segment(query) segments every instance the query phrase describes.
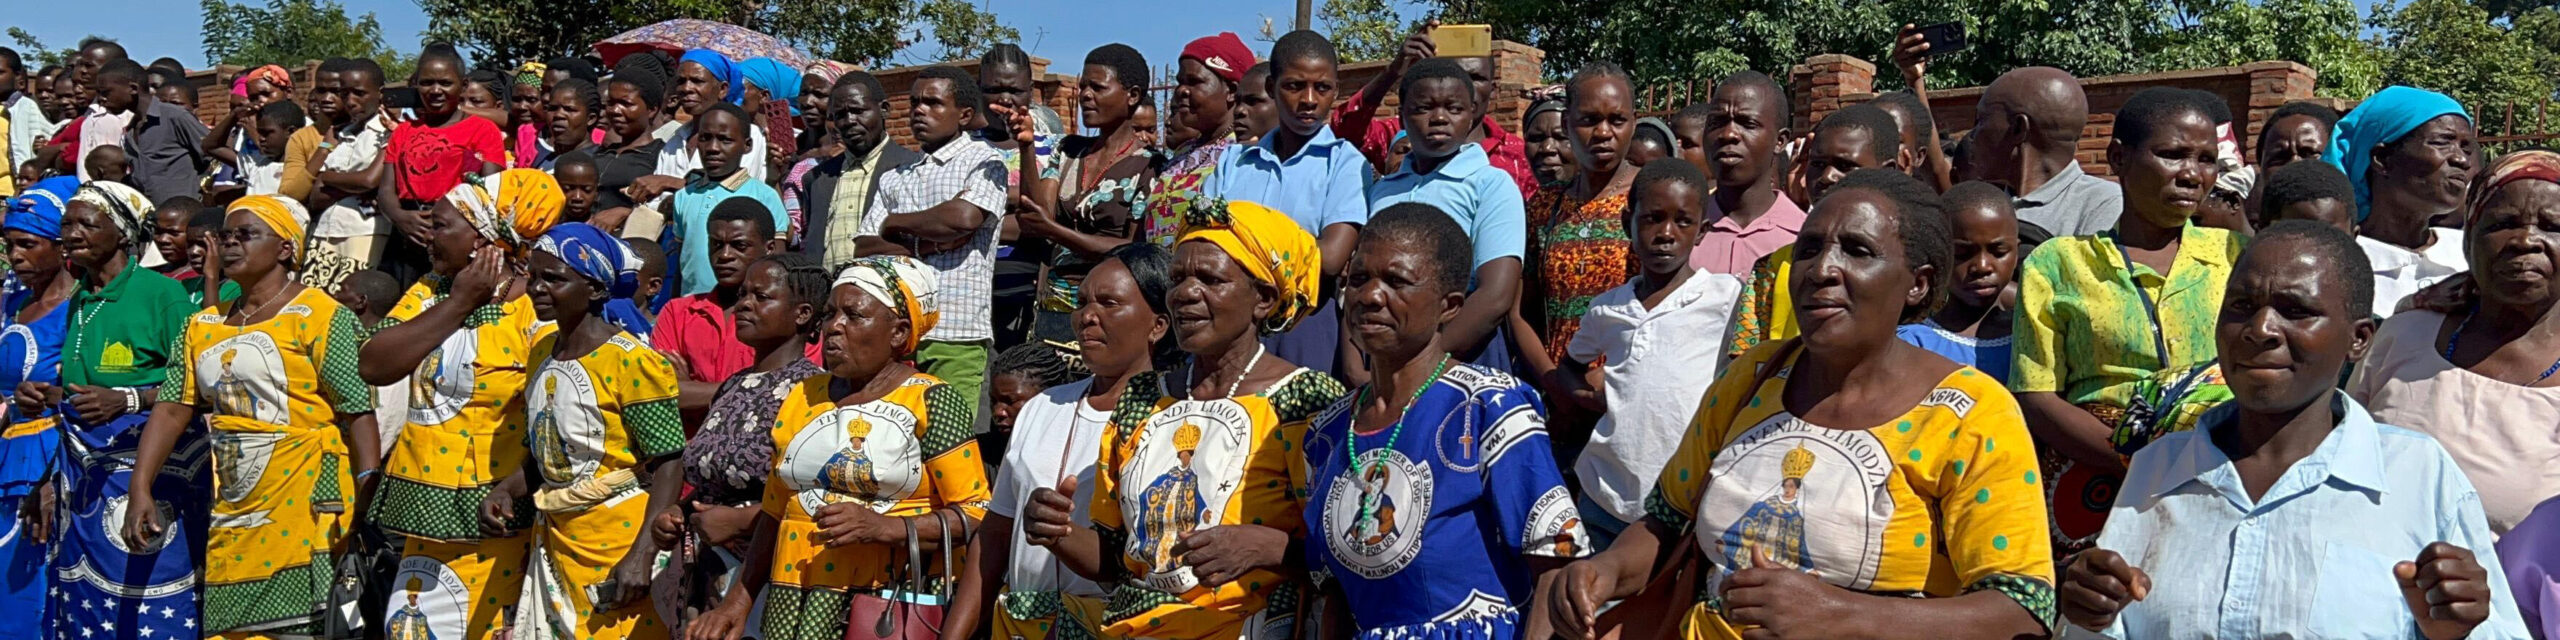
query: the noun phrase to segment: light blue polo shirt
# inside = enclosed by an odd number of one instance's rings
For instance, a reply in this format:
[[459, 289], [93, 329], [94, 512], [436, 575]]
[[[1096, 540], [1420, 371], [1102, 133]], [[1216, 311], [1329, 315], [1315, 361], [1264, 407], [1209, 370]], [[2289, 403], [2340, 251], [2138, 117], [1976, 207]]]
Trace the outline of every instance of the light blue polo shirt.
[[1508, 174], [1490, 165], [1488, 156], [1479, 144], [1468, 143], [1432, 173], [1415, 173], [1415, 155], [1409, 156], [1403, 165], [1368, 189], [1370, 215], [1407, 201], [1430, 205], [1442, 211], [1466, 229], [1473, 246], [1473, 269], [1503, 257], [1521, 258], [1524, 254], [1526, 229], [1524, 204], [1517, 185]]
[[1354, 144], [1336, 136], [1329, 127], [1322, 128], [1294, 157], [1282, 159], [1273, 148], [1280, 133], [1265, 136], [1258, 144], [1225, 154], [1204, 193], [1223, 200], [1255, 202], [1287, 214], [1311, 235], [1320, 237], [1325, 227], [1336, 223], [1365, 224], [1369, 211], [1367, 189], [1372, 179], [1371, 165]]

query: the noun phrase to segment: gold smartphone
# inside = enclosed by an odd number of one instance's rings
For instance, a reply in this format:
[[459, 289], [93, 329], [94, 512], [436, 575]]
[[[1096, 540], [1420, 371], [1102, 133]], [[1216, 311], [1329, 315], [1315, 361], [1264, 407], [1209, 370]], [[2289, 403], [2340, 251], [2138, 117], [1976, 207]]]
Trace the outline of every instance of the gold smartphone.
[[1442, 25], [1432, 29], [1431, 34], [1437, 57], [1479, 57], [1492, 55], [1492, 41], [1489, 24]]

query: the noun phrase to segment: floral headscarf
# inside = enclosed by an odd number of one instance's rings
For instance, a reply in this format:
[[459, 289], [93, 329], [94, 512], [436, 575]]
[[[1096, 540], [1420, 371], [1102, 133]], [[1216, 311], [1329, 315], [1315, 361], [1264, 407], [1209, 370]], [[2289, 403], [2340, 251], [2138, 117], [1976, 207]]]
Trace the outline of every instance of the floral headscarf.
[[148, 198], [133, 188], [117, 182], [94, 181], [82, 185], [70, 201], [80, 203], [85, 203], [105, 211], [124, 236], [126, 248], [137, 249], [151, 240], [146, 222], [156, 209]]
[[938, 279], [935, 269], [915, 259], [902, 256], [874, 256], [858, 259], [841, 271], [833, 285], [838, 286], [852, 285], [903, 313], [909, 320], [910, 326], [902, 354], [914, 354], [923, 338], [939, 322]]
[[608, 321], [635, 334], [649, 334], [651, 326], [629, 301], [638, 288], [638, 258], [627, 244], [598, 228], [582, 222], [571, 222], [549, 229], [534, 244], [535, 250], [560, 258], [574, 271], [593, 282], [608, 295], [608, 302], [597, 312]]
[[488, 179], [463, 182], [447, 193], [446, 199], [454, 204], [483, 236], [512, 252], [521, 251], [530, 239], [539, 237], [558, 223], [565, 201], [565, 195], [553, 177], [538, 169], [521, 168], [504, 171]]
[[1260, 204], [1242, 201], [1227, 202], [1213, 201], [1201, 203], [1187, 214], [1177, 242], [1210, 241], [1238, 262], [1254, 278], [1275, 288], [1280, 294], [1269, 316], [1257, 319], [1264, 334], [1284, 332], [1315, 310], [1319, 303], [1320, 257], [1316, 241], [1289, 216]]
[[2470, 206], [2465, 228], [2475, 228], [2483, 206], [2491, 196], [2506, 185], [2519, 181], [2532, 180], [2560, 183], [2560, 154], [2547, 150], [2527, 150], [2506, 154], [2491, 164]]

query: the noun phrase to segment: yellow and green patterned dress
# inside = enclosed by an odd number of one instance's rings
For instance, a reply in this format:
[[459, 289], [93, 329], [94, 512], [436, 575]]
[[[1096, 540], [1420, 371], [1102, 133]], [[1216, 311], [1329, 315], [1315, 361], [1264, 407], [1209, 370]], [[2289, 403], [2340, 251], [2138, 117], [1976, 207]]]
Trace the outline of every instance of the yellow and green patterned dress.
[[354, 522], [346, 503], [354, 495], [353, 470], [339, 422], [373, 410], [373, 390], [356, 375], [357, 353], [366, 335], [355, 315], [318, 288], [304, 288], [266, 321], [242, 327], [223, 324], [237, 302], [224, 302], [192, 316], [183, 335], [180, 366], [171, 367], [159, 401], [199, 406], [210, 427], [215, 474], [215, 498], [206, 546], [203, 629], [218, 639], [320, 634], [335, 550]]
[[[829, 374], [804, 379], [783, 402], [774, 430], [775, 467], [765, 486], [763, 510], [778, 520], [768, 584], [763, 594], [762, 637], [766, 640], [837, 640], [845, 635], [851, 595], [893, 587], [905, 571], [903, 552], [884, 545], [825, 546], [817, 538], [816, 514], [830, 504], [853, 503], [891, 517], [915, 517], [953, 506], [973, 519], [981, 518], [991, 494], [970, 419], [976, 403], [931, 375], [917, 373], [877, 401], [842, 407], [834, 401], [840, 380]], [[957, 567], [935, 569], [939, 558], [928, 560], [928, 572], [936, 576], [956, 575]]]
[[596, 611], [588, 590], [604, 582], [642, 534], [649, 502], [647, 461], [680, 453], [686, 440], [676, 401], [677, 382], [671, 362], [630, 333], [619, 333], [589, 353], [569, 362], [552, 358], [560, 334], [554, 333], [538, 341], [532, 350], [534, 373], [525, 393], [531, 456], [540, 483], [534, 492], [538, 518], [532, 563], [526, 569], [534, 583], [518, 608], [528, 610], [519, 620], [541, 620], [554, 638], [586, 640], [654, 639], [670, 635], [646, 597], [609, 610]]
[[[384, 462], [384, 475], [367, 518], [407, 539], [391, 598], [383, 628], [395, 634], [441, 639], [480, 638], [506, 625], [506, 615], [521, 591], [529, 539], [524, 534], [484, 539], [477, 518], [492, 485], [518, 471], [526, 455], [523, 400], [532, 342], [554, 330], [550, 323], [538, 322], [527, 297], [479, 307], [410, 375], [407, 423]], [[414, 318], [445, 299], [451, 280], [431, 274], [408, 290], [387, 317], [385, 327]], [[518, 529], [528, 525], [532, 509], [520, 507]]]
[[1299, 596], [1294, 577], [1256, 569], [1225, 585], [1210, 589], [1169, 555], [1183, 533], [1224, 525], [1261, 525], [1297, 534], [1303, 527], [1308, 481], [1301, 447], [1312, 415], [1345, 395], [1340, 383], [1326, 375], [1302, 368], [1261, 394], [1208, 401], [1177, 400], [1160, 391], [1160, 377], [1151, 374], [1132, 381], [1106, 434], [1091, 493], [1092, 523], [1129, 577], [1113, 594], [1090, 630], [1080, 611], [1068, 607], [1058, 628], [1062, 636], [1235, 639], [1289, 638], [1294, 633]]
[[[1808, 423], [1787, 412], [1782, 401], [1793, 361], [1771, 364], [1783, 347], [1777, 342], [1753, 349], [1732, 363], [1711, 390], [1645, 504], [1650, 518], [1692, 533], [1706, 571], [1703, 602], [1689, 612], [1684, 628], [1690, 639], [1739, 639], [1743, 630], [1722, 619], [1715, 594], [1722, 579], [1763, 553], [1781, 565], [1812, 572], [1830, 585], [1864, 593], [1949, 598], [1982, 590], [1997, 591], [2013, 599], [2050, 630], [2058, 623], [2044, 501], [2034, 449], [2016, 401], [1991, 377], [1967, 366], [1945, 377], [1919, 403], [1897, 418], [1865, 429], [1838, 429]], [[1763, 364], [1782, 367], [1756, 388], [1749, 388]]]

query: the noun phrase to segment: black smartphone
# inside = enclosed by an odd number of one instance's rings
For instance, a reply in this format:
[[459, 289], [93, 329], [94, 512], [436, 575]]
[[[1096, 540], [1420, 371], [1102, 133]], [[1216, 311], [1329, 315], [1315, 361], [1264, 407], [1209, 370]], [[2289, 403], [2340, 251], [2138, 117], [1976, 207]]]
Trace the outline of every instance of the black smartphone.
[[1928, 55], [1932, 57], [1964, 50], [1968, 45], [1964, 28], [1960, 23], [1948, 22], [1919, 27], [1917, 31], [1929, 46]]
[[383, 88], [383, 105], [388, 108], [397, 109], [415, 109], [421, 107], [418, 89], [406, 87]]

